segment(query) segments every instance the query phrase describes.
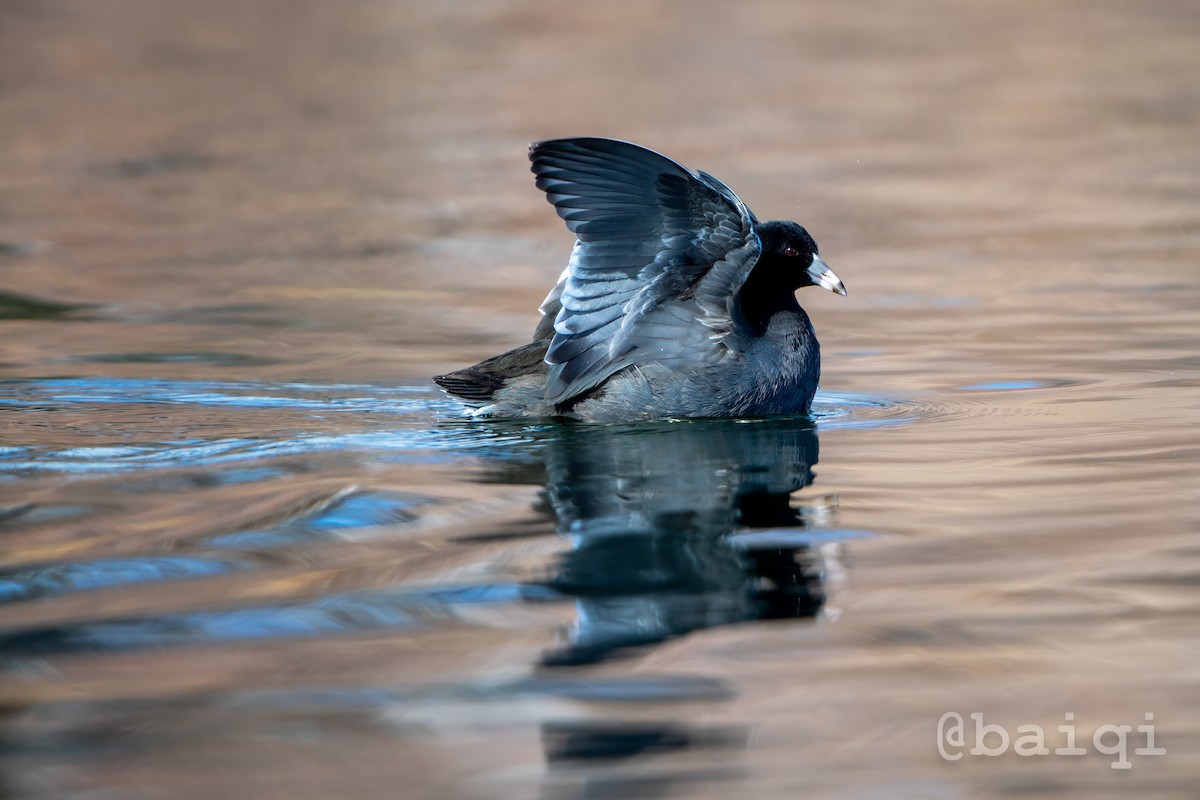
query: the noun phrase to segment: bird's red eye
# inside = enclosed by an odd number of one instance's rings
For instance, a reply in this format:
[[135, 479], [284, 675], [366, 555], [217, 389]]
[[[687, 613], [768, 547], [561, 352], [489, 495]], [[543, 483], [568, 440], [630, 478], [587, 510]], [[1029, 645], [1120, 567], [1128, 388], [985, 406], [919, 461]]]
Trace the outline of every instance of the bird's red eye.
[[795, 257], [799, 255], [799, 252], [797, 248], [788, 246], [784, 250], [784, 255], [788, 257]]

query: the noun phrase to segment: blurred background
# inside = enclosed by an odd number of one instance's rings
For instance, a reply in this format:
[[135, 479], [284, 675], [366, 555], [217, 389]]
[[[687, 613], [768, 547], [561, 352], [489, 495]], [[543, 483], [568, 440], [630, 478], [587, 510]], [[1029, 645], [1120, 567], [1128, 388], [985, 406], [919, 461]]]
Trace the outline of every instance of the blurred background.
[[[1200, 772], [1196, 624], [1200, 288], [1200, 7], [1190, 2], [597, 2], [358, 0], [348, 3], [7, 0], [0, 4], [0, 633], [4, 797], [598, 797], [814, 794], [826, 797], [1186, 797]], [[654, 448], [519, 429], [461, 432], [427, 378], [525, 342], [572, 242], [528, 174], [527, 143], [568, 134], [631, 139], [726, 181], [762, 219], [796, 219], [811, 231], [850, 294], [801, 293], [822, 342], [824, 369], [816, 429], [756, 439], [720, 431]], [[571, 487], [607, 492], [568, 452], [594, 453], [604, 479], [674, 474], [681, 463], [764, 467], [769, 489], [734, 481], [692, 495], [668, 482], [645, 490], [657, 520], [641, 540], [671, 541], [669, 515], [712, 499], [721, 521], [676, 560], [741, 565], [724, 575], [671, 572], [704, 613], [576, 581], [582, 547], [557, 533], [604, 515], [565, 503]], [[940, 759], [934, 727], [947, 711], [1052, 730], [1074, 712], [1083, 741], [1104, 723], [1139, 725], [1152, 712], [1167, 753], [1115, 772], [1109, 756]], [[766, 490], [784, 510], [760, 527], [804, 532], [764, 556], [758, 543], [706, 550], [746, 521], [745, 495]], [[779, 578], [781, 552], [811, 583], [783, 617], [715, 602]], [[629, 556], [620, 549], [583, 561], [602, 573]], [[644, 599], [613, 606], [578, 599], [604, 593]]]

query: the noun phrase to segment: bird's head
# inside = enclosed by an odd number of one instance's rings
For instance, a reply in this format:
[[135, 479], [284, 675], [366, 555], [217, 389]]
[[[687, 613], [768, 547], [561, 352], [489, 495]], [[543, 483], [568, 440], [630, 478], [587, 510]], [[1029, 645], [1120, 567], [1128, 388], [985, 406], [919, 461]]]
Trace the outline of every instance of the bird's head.
[[762, 246], [762, 260], [769, 261], [773, 272], [779, 275], [786, 275], [795, 289], [815, 285], [844, 296], [847, 294], [844, 284], [837, 276], [819, 257], [817, 244], [803, 227], [792, 221], [771, 221], [758, 226], [758, 233]]

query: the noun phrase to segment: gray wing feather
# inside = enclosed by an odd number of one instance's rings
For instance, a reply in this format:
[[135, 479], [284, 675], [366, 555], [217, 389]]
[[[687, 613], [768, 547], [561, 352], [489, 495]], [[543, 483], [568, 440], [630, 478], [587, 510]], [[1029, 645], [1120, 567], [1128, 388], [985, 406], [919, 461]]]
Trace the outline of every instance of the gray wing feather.
[[537, 142], [529, 150], [536, 181], [577, 239], [567, 270], [542, 307], [543, 317], [537, 333], [553, 337], [545, 358], [550, 367], [546, 399], [558, 404], [589, 390], [625, 366], [659, 363], [673, 367], [719, 360], [730, 346], [726, 337], [734, 324], [734, 297], [762, 252], [751, 213], [727, 186], [703, 173], [693, 173], [672, 160], [637, 145], [610, 139], [580, 138]]

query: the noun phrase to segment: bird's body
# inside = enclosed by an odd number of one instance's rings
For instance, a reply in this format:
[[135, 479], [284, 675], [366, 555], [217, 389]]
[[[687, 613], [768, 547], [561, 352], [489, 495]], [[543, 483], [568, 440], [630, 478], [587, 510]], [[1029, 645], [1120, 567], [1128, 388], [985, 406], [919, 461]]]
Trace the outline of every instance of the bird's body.
[[497, 417], [566, 417], [598, 423], [670, 417], [736, 417], [807, 413], [820, 375], [819, 347], [811, 323], [793, 295], [796, 288], [812, 284], [845, 294], [841, 282], [818, 258], [816, 244], [802, 227], [792, 222], [760, 223], [728, 187], [702, 172], [692, 172], [655, 152], [617, 140], [582, 138], [536, 143], [529, 151], [537, 183], [578, 238], [567, 269], [542, 306], [533, 342], [465, 369], [434, 378], [441, 387], [475, 408], [474, 415]]

